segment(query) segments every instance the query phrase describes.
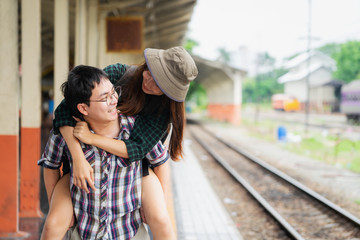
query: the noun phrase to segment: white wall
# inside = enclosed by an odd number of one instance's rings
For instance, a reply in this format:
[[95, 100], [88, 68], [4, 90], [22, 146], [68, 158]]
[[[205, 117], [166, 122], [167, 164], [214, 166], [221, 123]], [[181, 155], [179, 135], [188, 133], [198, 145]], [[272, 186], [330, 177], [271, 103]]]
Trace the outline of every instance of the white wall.
[[328, 103], [332, 103], [336, 100], [334, 92], [334, 88], [331, 86], [321, 86], [323, 87], [319, 87], [312, 89], [311, 94], [311, 99], [315, 102], [319, 103], [323, 102]]
[[206, 90], [208, 98], [208, 104], [241, 104], [241, 95], [242, 87], [241, 82], [244, 76], [233, 74], [230, 77], [227, 73], [226, 75], [223, 70], [218, 70], [220, 71], [215, 71], [210, 75], [206, 78], [206, 80], [201, 83]]
[[284, 84], [284, 93], [290, 96], [296, 97], [297, 98], [299, 102], [305, 102], [307, 97], [306, 94], [306, 88], [305, 81], [292, 81], [294, 82], [289, 82]]
[[317, 86], [323, 85], [324, 84], [332, 80], [331, 72], [329, 70], [322, 68], [318, 70], [314, 72], [310, 75], [310, 84], [312, 87]]
[[[336, 98], [332, 92], [331, 97], [322, 93], [325, 91], [328, 95], [331, 91], [333, 92], [333, 88], [330, 86], [321, 86], [325, 83], [329, 82], [331, 79], [331, 72], [323, 68], [322, 68], [317, 71], [313, 72], [310, 76], [310, 88], [314, 89], [315, 88], [320, 90], [314, 90], [311, 92], [310, 99], [311, 102], [316, 99], [316, 101], [320, 101], [321, 96], [325, 99], [322, 101], [326, 101], [330, 100], [332, 101]], [[306, 92], [307, 92], [306, 79], [284, 83], [284, 93], [297, 98], [301, 102], [305, 102], [307, 97]], [[321, 90], [323, 88], [327, 89], [327, 90]]]

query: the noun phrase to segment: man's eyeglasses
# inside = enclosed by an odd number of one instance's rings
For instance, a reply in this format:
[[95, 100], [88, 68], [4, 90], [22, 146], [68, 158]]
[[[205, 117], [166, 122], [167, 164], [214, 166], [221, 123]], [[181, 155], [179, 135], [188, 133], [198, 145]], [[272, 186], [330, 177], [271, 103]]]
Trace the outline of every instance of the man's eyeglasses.
[[91, 102], [107, 102], [105, 103], [109, 106], [112, 102], [113, 98], [115, 98], [117, 100], [121, 94], [121, 87], [119, 86], [115, 87], [113, 87], [111, 92], [104, 97], [103, 99], [95, 100], [88, 100]]

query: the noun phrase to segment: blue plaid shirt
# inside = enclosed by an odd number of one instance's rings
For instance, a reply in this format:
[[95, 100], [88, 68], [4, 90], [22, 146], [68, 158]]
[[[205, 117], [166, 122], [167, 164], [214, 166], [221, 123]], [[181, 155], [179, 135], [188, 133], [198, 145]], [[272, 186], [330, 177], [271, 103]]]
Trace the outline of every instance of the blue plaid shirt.
[[[142, 221], [139, 210], [141, 205], [141, 188], [142, 166], [141, 161], [130, 162], [126, 159], [114, 155], [94, 146], [81, 143], [82, 148], [86, 158], [94, 169], [95, 187], [95, 191], [89, 188], [90, 192], [89, 194], [74, 185], [71, 172], [70, 185], [71, 195], [79, 229], [82, 239], [130, 239], [135, 236], [138, 228]], [[65, 156], [69, 159], [71, 164], [71, 155], [61, 134], [56, 135], [52, 132], [47, 143], [45, 150], [37, 164], [47, 168], [58, 169], [61, 165], [61, 159]], [[159, 142], [146, 156], [152, 166], [159, 166], [169, 159], [168, 149]], [[127, 117], [120, 114], [119, 117], [121, 125], [121, 129], [118, 139], [129, 139], [130, 131], [134, 128], [135, 117]]]

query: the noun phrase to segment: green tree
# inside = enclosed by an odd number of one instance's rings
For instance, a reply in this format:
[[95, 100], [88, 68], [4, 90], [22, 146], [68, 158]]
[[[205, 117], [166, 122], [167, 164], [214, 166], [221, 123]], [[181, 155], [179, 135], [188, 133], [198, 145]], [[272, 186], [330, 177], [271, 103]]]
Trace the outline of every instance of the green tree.
[[[340, 44], [336, 43], [328, 43], [330, 44], [326, 44], [320, 47], [316, 48], [316, 50], [325, 54], [329, 56], [329, 57], [333, 57], [334, 54], [338, 52], [339, 52], [340, 48]], [[289, 61], [292, 59], [293, 59], [301, 54], [305, 53], [307, 51], [302, 51], [297, 53], [296, 53], [288, 57], [284, 58], [284, 60]]]
[[346, 82], [351, 82], [352, 80], [359, 79], [360, 77], [360, 42], [358, 41], [350, 41], [340, 45], [340, 49], [339, 51], [334, 53], [332, 57], [334, 58], [337, 64], [337, 70], [334, 72], [333, 77]]
[[[199, 102], [203, 103], [203, 101], [198, 99], [202, 99], [204, 94], [203, 94], [205, 90], [204, 89], [196, 80], [190, 83], [190, 85], [186, 98], [187, 101], [192, 101], [199, 105]], [[200, 45], [199, 44], [199, 43], [193, 39], [187, 38], [185, 44], [184, 43], [184, 47], [191, 55], [192, 53], [194, 48]]]
[[336, 43], [328, 43], [330, 44], [326, 44], [316, 49], [317, 50], [331, 57], [338, 52], [339, 52], [340, 48], [340, 44]]
[[231, 59], [231, 55], [230, 57], [231, 54], [223, 47], [219, 48], [218, 49], [219, 55], [218, 60], [223, 62], [225, 63], [229, 63]]
[[190, 38], [186, 39], [186, 41], [184, 45], [184, 48], [190, 53], [192, 53], [193, 49], [198, 46], [199, 46], [199, 43], [196, 41], [192, 39], [188, 39]]
[[195, 80], [190, 83], [190, 87], [188, 93], [186, 97], [187, 106], [189, 106], [190, 105], [192, 109], [191, 109], [193, 112], [194, 108], [194, 107], [198, 109], [206, 109], [208, 102], [206, 91], [204, 87], [199, 83]]
[[283, 69], [275, 69], [275, 70], [267, 73], [258, 75], [253, 79], [248, 79], [244, 82], [243, 87], [243, 102], [246, 103], [257, 102], [262, 103], [271, 101], [271, 96], [274, 94], [283, 92], [283, 84], [278, 84], [277, 79], [287, 72]]
[[270, 53], [264, 52], [259, 54], [258, 53], [257, 60], [257, 64], [262, 67], [273, 67], [276, 61], [273, 57], [268, 54]]
[[256, 75], [254, 79], [249, 79], [244, 83], [243, 88], [243, 102], [252, 102], [261, 103], [270, 102], [272, 94], [283, 92], [283, 84], [278, 84], [277, 79], [287, 71], [280, 69], [275, 69], [276, 60], [266, 52], [263, 52], [258, 54], [256, 59], [257, 69], [258, 74]]

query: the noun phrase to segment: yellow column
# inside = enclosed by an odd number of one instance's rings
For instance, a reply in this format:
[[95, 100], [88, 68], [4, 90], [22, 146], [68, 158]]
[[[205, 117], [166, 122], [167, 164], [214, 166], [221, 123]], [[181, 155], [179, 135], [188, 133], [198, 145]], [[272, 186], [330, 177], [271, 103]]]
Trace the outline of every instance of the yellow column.
[[55, 18], [54, 21], [54, 39], [55, 37], [54, 46], [54, 108], [60, 103], [63, 98], [60, 88], [61, 84], [65, 81], [69, 70], [69, 0], [55, 0], [54, 5]]
[[0, 198], [0, 239], [4, 239], [22, 237], [27, 234], [19, 231], [18, 204], [18, 180], [19, 176], [18, 172], [19, 166], [18, 146], [19, 136], [19, 80], [18, 73], [19, 69], [18, 58], [18, 2], [13, 0], [0, 0], [0, 27], [1, 31], [0, 44], [0, 86], [0, 100], [2, 107], [0, 121], [0, 142], [1, 162], [2, 166], [0, 169], [0, 187], [1, 191]]
[[40, 204], [40, 170], [37, 165], [37, 161], [40, 157], [41, 143], [41, 56], [41, 0], [35, 0], [30, 1], [26, 0], [22, 0], [22, 14], [21, 18], [22, 22], [22, 49], [21, 54], [22, 58], [22, 84], [21, 119], [21, 144], [20, 201], [20, 217], [41, 217]]

